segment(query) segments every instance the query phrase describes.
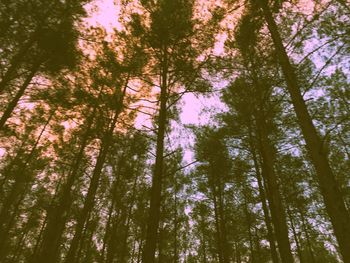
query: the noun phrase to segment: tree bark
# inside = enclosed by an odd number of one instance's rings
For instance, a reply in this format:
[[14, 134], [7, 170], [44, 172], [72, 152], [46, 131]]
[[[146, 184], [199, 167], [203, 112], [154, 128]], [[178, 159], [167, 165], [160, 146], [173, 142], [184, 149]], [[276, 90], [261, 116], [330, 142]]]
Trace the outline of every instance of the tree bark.
[[225, 263], [229, 263], [230, 259], [229, 258], [229, 248], [227, 240], [226, 222], [225, 218], [224, 207], [224, 194], [223, 189], [224, 187], [221, 181], [221, 176], [218, 180], [218, 191], [219, 211], [219, 215], [220, 221], [219, 219], [220, 226], [220, 230], [222, 246], [222, 250], [223, 262]]
[[115, 255], [117, 252], [118, 240], [117, 235], [121, 230], [119, 226], [120, 226], [123, 220], [124, 218], [125, 220], [125, 212], [120, 209], [119, 209], [117, 213], [114, 217], [114, 219], [112, 223], [111, 234], [111, 236], [110, 236], [107, 248], [106, 263], [112, 263], [114, 260]]

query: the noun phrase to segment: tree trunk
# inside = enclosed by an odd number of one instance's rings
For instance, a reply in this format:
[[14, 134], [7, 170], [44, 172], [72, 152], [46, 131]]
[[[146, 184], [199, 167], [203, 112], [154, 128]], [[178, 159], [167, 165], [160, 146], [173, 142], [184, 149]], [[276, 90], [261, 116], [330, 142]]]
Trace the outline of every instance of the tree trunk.
[[201, 243], [202, 253], [203, 263], [207, 263], [208, 262], [207, 260], [207, 256], [206, 241], [204, 233], [205, 228], [204, 225], [203, 221], [204, 221], [203, 217], [201, 217], [202, 223], [203, 228], [202, 226]]
[[248, 209], [247, 199], [245, 195], [244, 207], [244, 211], [246, 219], [247, 225], [248, 234], [249, 246], [251, 256], [249, 262], [254, 263], [255, 263], [255, 255], [253, 242], [251, 228], [251, 220], [250, 215]]
[[[111, 235], [110, 237], [111, 233], [113, 235], [115, 231], [113, 229], [111, 232], [113, 221], [112, 223], [113, 217], [113, 212], [114, 212], [117, 199], [115, 196], [115, 194], [118, 189], [118, 188], [120, 181], [121, 174], [120, 173], [122, 167], [122, 163], [124, 159], [123, 155], [118, 161], [117, 164], [115, 175], [116, 177], [113, 183], [111, 191], [111, 196], [112, 200], [111, 204], [109, 208], [108, 217], [108, 219], [105, 226], [105, 233], [103, 239], [103, 245], [101, 255], [101, 262], [105, 262], [105, 256], [106, 250], [108, 247], [109, 242], [110, 244]], [[117, 210], [117, 218], [119, 215], [119, 210]]]
[[236, 241], [235, 243], [236, 257], [236, 263], [240, 263], [242, 262], [240, 249], [238, 244], [237, 243]]
[[79, 169], [84, 156], [84, 152], [88, 142], [91, 132], [94, 116], [96, 112], [96, 106], [89, 117], [88, 116], [86, 130], [82, 138], [81, 144], [79, 150], [76, 157], [74, 161], [70, 172], [57, 201], [57, 205], [52, 204], [48, 212], [47, 219], [47, 223], [45, 229], [43, 233], [43, 239], [42, 244], [37, 255], [35, 253], [33, 257], [37, 263], [46, 263], [48, 260], [53, 263], [57, 261], [58, 257], [61, 238], [64, 231], [67, 218], [71, 207], [72, 201], [72, 188], [77, 179], [79, 173]]
[[90, 183], [87, 195], [86, 195], [83, 208], [78, 218], [77, 223], [75, 229], [75, 233], [70, 245], [65, 261], [67, 263], [75, 263], [77, 259], [77, 253], [80, 241], [83, 233], [84, 227], [88, 219], [90, 213], [93, 208], [94, 204], [95, 196], [98, 188], [102, 170], [104, 165], [107, 154], [111, 145], [111, 141], [113, 133], [117, 120], [122, 108], [121, 104], [123, 100], [121, 98], [120, 104], [114, 115], [113, 119], [106, 133], [102, 139], [101, 147], [99, 153]]
[[21, 47], [17, 54], [12, 57], [9, 68], [7, 70], [4, 74], [0, 82], [0, 95], [5, 90], [9, 82], [15, 77], [14, 75], [23, 60], [23, 58], [33, 44], [37, 36], [37, 33], [33, 33], [31, 38]]
[[227, 237], [226, 232], [227, 234], [226, 227], [226, 223], [224, 211], [224, 199], [223, 194], [224, 196], [223, 190], [224, 186], [222, 185], [221, 178], [219, 178], [218, 186], [219, 212], [218, 210], [219, 214], [220, 221], [219, 219], [220, 226], [220, 230], [222, 246], [222, 250], [223, 262], [225, 263], [229, 263], [230, 259], [229, 258], [229, 248], [227, 240]]
[[309, 153], [317, 174], [320, 187], [325, 203], [327, 212], [330, 217], [343, 259], [345, 263], [350, 263], [350, 215], [346, 208], [342, 195], [335, 177], [329, 163], [327, 151], [324, 148], [324, 144], [319, 135], [313, 123], [304, 100], [302, 96], [295, 71], [291, 63], [284, 47], [275, 21], [269, 8], [266, 0], [258, 1], [261, 7], [276, 49], [281, 67], [286, 80], [287, 86], [306, 144], [307, 149]]
[[178, 213], [177, 209], [178, 211], [177, 190], [177, 186], [176, 175], [174, 175], [174, 263], [177, 263], [178, 261]]
[[105, 231], [103, 239], [103, 246], [101, 250], [100, 262], [104, 262], [105, 260], [105, 253], [107, 246], [107, 244], [109, 240], [109, 235], [111, 231], [109, 230], [111, 229], [112, 215], [114, 210], [115, 202], [114, 198], [113, 197], [112, 202], [109, 208], [108, 217], [105, 228]]
[[299, 209], [299, 213], [301, 217], [302, 228], [305, 234], [306, 239], [308, 247], [311, 260], [311, 263], [316, 263], [316, 261], [313, 250], [312, 246], [312, 242], [311, 242], [309, 233], [308, 228], [308, 227], [305, 221], [306, 221], [304, 214], [300, 207]]
[[277, 241], [282, 263], [290, 263], [294, 262], [291, 250], [288, 234], [288, 228], [287, 224], [285, 211], [280, 193], [276, 175], [274, 169], [274, 152], [270, 143], [266, 129], [266, 125], [264, 117], [259, 110], [260, 113], [255, 113], [259, 137], [259, 146], [262, 159], [262, 175], [266, 181], [267, 187], [267, 194], [270, 206], [271, 214], [272, 218], [272, 222], [274, 226]]
[[214, 207], [214, 211], [215, 223], [216, 233], [218, 252], [219, 263], [224, 263], [223, 251], [221, 234], [220, 223], [217, 200], [215, 191], [214, 187], [216, 186], [212, 187], [212, 191]]
[[297, 252], [299, 259], [300, 263], [304, 263], [304, 259], [302, 254], [302, 250], [301, 249], [299, 240], [298, 235], [295, 228], [294, 222], [291, 211], [290, 211], [289, 207], [287, 207], [287, 211], [291, 225], [291, 227], [293, 234], [296, 246]]
[[112, 263], [117, 252], [117, 247], [118, 243], [117, 234], [118, 234], [120, 230], [119, 225], [120, 225], [124, 215], [122, 209], [117, 209], [116, 213], [112, 219], [111, 220], [111, 228], [110, 226], [111, 235], [107, 238], [106, 258], [105, 262], [108, 263]]
[[3, 129], [6, 122], [11, 116], [11, 115], [18, 103], [20, 99], [24, 94], [24, 93], [27, 88], [38, 70], [40, 66], [40, 63], [36, 63], [33, 67], [23, 83], [20, 88], [17, 92], [14, 98], [10, 101], [5, 110], [0, 120], [0, 131]]
[[258, 182], [259, 195], [262, 205], [267, 232], [269, 242], [272, 261], [274, 263], [279, 263], [279, 260], [277, 251], [275, 243], [275, 238], [270, 216], [269, 209], [267, 204], [265, 190], [262, 181], [259, 165], [254, 146], [252, 135], [249, 126], [249, 143], [251, 150], [254, 165], [256, 173], [257, 182]]
[[126, 257], [127, 257], [128, 245], [129, 231], [132, 214], [132, 209], [135, 203], [136, 193], [138, 176], [136, 176], [133, 183], [131, 200], [128, 209], [126, 219], [126, 223], [125, 228], [124, 226], [125, 232], [123, 238], [121, 250], [120, 261], [118, 262], [124, 263], [122, 262], [127, 262]]
[[[21, 165], [18, 171], [16, 171], [15, 177], [15, 181], [10, 192], [4, 201], [1, 209], [0, 216], [0, 237], [1, 235], [0, 244], [0, 258], [4, 256], [6, 244], [8, 240], [7, 237], [15, 221], [19, 207], [26, 195], [27, 191], [27, 186], [31, 179], [25, 174], [26, 168], [28, 164], [32, 159], [39, 143], [47, 127], [53, 116], [55, 111], [52, 111], [44, 126], [41, 130], [30, 152]], [[14, 211], [11, 213], [12, 209]]]
[[143, 258], [142, 263], [155, 263], [155, 254], [157, 243], [157, 236], [160, 218], [161, 198], [162, 181], [163, 177], [164, 148], [164, 141], [166, 126], [167, 118], [167, 114], [168, 80], [167, 81], [168, 70], [167, 51], [164, 47], [163, 52], [163, 57], [161, 77], [160, 107], [158, 121], [158, 123], [156, 153], [155, 167], [152, 179], [152, 183], [151, 192], [149, 213], [145, 244], [143, 253], [142, 258]]

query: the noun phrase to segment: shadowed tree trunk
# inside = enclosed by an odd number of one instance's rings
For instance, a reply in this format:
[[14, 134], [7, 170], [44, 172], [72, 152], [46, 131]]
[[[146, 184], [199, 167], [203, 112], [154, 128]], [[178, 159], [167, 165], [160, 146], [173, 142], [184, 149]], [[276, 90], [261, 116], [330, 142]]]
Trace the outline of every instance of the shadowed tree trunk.
[[163, 47], [163, 57], [161, 73], [161, 82], [160, 103], [160, 107], [158, 121], [156, 153], [156, 158], [153, 176], [152, 181], [150, 204], [147, 227], [146, 238], [142, 259], [142, 263], [155, 263], [155, 254], [157, 243], [157, 239], [159, 223], [160, 219], [161, 197], [162, 182], [163, 178], [164, 146], [164, 140], [166, 127], [167, 117], [168, 82], [168, 58], [167, 49]]
[[300, 245], [299, 236], [296, 230], [293, 217], [291, 211], [289, 207], [287, 207], [287, 213], [290, 221], [291, 227], [295, 242], [298, 256], [299, 258], [300, 263], [304, 263], [304, 258], [302, 252], [301, 246]]
[[97, 107], [95, 106], [93, 110], [87, 118], [86, 130], [83, 135], [79, 149], [69, 174], [57, 201], [57, 205], [53, 204], [48, 212], [47, 223], [43, 233], [43, 240], [39, 251], [33, 256], [34, 262], [43, 263], [49, 260], [54, 263], [57, 262], [61, 238], [65, 228], [65, 226], [72, 202], [72, 188], [79, 174], [79, 169], [84, 156], [84, 152], [90, 136], [93, 122]]
[[5, 90], [8, 84], [15, 76], [14, 76], [20, 65], [23, 61], [23, 58], [33, 44], [37, 36], [37, 33], [34, 33], [30, 39], [21, 47], [17, 54], [13, 56], [11, 60], [10, 65], [6, 72], [4, 74], [0, 82], [0, 95]]
[[[217, 247], [217, 252], [219, 260], [220, 263], [224, 263], [223, 251], [222, 244], [221, 231], [220, 226], [220, 222], [218, 208], [218, 204], [216, 194], [214, 189], [211, 191], [213, 191], [212, 195], [213, 195], [214, 210], [215, 224], [216, 231]], [[211, 188], [215, 188], [215, 185], [214, 187]]]
[[262, 205], [264, 216], [264, 218], [268, 233], [267, 233], [270, 246], [271, 257], [273, 263], [279, 263], [279, 260], [277, 251], [275, 243], [275, 238], [270, 216], [269, 209], [267, 203], [265, 191], [262, 180], [258, 161], [254, 147], [252, 135], [250, 129], [251, 129], [249, 126], [249, 143], [251, 150], [254, 165], [256, 173], [257, 182], [258, 182], [259, 195]]
[[27, 166], [33, 158], [34, 154], [41, 139], [55, 112], [56, 111], [52, 111], [45, 124], [41, 130], [30, 152], [23, 162], [20, 166], [18, 170], [15, 171], [15, 181], [8, 196], [5, 199], [2, 205], [0, 215], [0, 237], [1, 235], [0, 244], [0, 258], [4, 257], [7, 251], [6, 246], [8, 240], [8, 236], [17, 216], [17, 212], [27, 192], [26, 189], [30, 180], [26, 174], [26, 170]]
[[126, 222], [125, 227], [124, 225], [125, 231], [123, 237], [121, 251], [121, 255], [119, 256], [120, 260], [119, 262], [126, 262], [127, 258], [128, 240], [129, 236], [130, 226], [132, 215], [132, 210], [135, 203], [137, 186], [138, 176], [136, 176], [133, 183], [132, 190], [131, 200], [127, 211]]
[[280, 252], [281, 259], [283, 263], [290, 263], [294, 262], [293, 256], [292, 256], [288, 234], [288, 228], [286, 218], [285, 210], [282, 201], [281, 195], [279, 189], [277, 178], [274, 169], [274, 152], [268, 137], [266, 129], [266, 124], [264, 118], [261, 114], [257, 113], [255, 115], [257, 123], [259, 138], [259, 148], [261, 153], [262, 161], [262, 175], [267, 185], [267, 195], [269, 202], [271, 212], [272, 220], [274, 227], [279, 250]]
[[17, 92], [14, 98], [10, 101], [5, 110], [0, 120], [0, 132], [4, 127], [4, 126], [7, 121], [11, 116], [11, 115], [18, 103], [20, 99], [24, 94], [25, 91], [30, 84], [30, 83], [37, 72], [39, 68], [41, 63], [36, 63], [32, 68], [27, 76], [24, 81], [20, 88]]
[[306, 240], [308, 247], [309, 252], [311, 261], [311, 263], [316, 263], [316, 262], [313, 250], [312, 243], [310, 239], [310, 237], [308, 227], [305, 216], [304, 212], [300, 207], [298, 208], [301, 219], [302, 227], [303, 230], [306, 238]]
[[259, 0], [258, 3], [261, 7], [276, 49], [280, 64], [287, 84], [287, 88], [292, 100], [293, 105], [306, 143], [306, 147], [310, 155], [311, 159], [316, 171], [322, 195], [323, 196], [327, 212], [330, 217], [334, 232], [338, 242], [340, 251], [343, 257], [344, 263], [350, 263], [350, 217], [337, 182], [329, 163], [327, 151], [324, 146], [324, 142], [320, 137], [313, 123], [302, 95], [295, 70], [291, 64], [285, 49], [275, 21], [266, 0]]
[[244, 205], [244, 213], [246, 218], [247, 226], [248, 238], [249, 242], [250, 258], [249, 262], [254, 263], [256, 262], [255, 255], [253, 240], [252, 233], [251, 227], [252, 229], [251, 219], [250, 212], [249, 214], [247, 200], [246, 195], [243, 197], [245, 198]]
[[68, 251], [65, 260], [66, 263], [72, 263], [77, 262], [77, 255], [79, 244], [83, 234], [84, 227], [88, 221], [89, 215], [94, 205], [95, 196], [98, 188], [102, 170], [105, 162], [106, 157], [110, 148], [113, 134], [119, 115], [123, 107], [123, 99], [125, 94], [126, 86], [120, 98], [112, 120], [109, 125], [108, 129], [102, 139], [101, 147], [99, 153], [93, 173], [91, 179], [87, 195], [86, 195], [83, 208], [80, 214], [79, 214], [75, 228], [74, 236], [72, 240]]

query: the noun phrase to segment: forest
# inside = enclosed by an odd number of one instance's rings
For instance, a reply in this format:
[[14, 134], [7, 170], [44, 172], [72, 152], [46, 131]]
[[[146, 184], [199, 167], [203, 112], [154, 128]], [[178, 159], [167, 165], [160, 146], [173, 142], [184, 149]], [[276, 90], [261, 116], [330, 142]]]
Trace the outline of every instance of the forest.
[[350, 263], [350, 1], [344, 0], [0, 0], [0, 263], [309, 263]]

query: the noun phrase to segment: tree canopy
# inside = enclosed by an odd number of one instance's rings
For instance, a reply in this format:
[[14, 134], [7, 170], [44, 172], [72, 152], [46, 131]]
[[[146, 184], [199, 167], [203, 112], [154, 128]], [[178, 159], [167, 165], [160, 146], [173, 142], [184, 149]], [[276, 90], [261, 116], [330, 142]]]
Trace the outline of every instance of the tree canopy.
[[292, 1], [268, 0], [75, 0], [3, 0], [0, 6], [0, 262], [57, 263], [156, 263], [178, 262], [259, 263], [350, 263], [350, 82], [349, 75], [350, 37], [350, 4], [344, 0], [296, 0]]

